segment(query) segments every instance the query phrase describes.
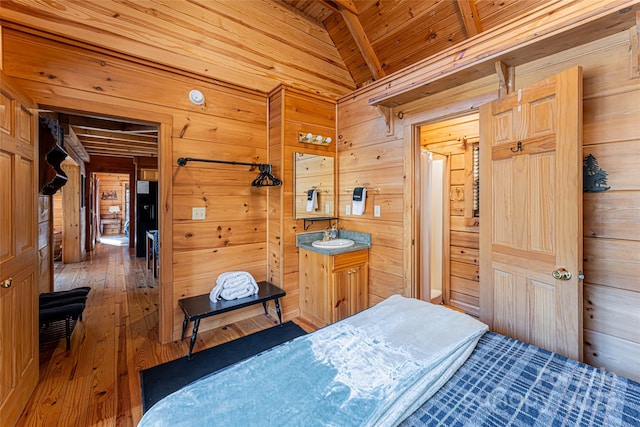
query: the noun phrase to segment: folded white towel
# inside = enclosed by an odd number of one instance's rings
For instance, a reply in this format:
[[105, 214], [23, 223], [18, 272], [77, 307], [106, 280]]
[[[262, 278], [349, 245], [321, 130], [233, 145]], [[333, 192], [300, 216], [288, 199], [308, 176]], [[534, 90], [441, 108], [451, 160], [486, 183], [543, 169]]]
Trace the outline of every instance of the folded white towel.
[[212, 290], [210, 294], [210, 300], [216, 302], [221, 299], [230, 300], [246, 297], [258, 293], [259, 288], [254, 278], [250, 273], [243, 271], [233, 271], [231, 272], [226, 272], [219, 275], [216, 281], [216, 285]]

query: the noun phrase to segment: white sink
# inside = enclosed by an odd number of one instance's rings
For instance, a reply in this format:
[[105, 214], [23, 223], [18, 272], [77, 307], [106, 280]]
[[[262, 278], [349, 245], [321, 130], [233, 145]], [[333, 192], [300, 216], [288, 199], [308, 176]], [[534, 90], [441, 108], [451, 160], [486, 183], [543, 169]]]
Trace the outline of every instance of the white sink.
[[317, 248], [330, 249], [340, 249], [350, 247], [356, 243], [351, 239], [339, 238], [336, 239], [330, 240], [325, 241], [319, 240], [312, 242], [312, 246]]

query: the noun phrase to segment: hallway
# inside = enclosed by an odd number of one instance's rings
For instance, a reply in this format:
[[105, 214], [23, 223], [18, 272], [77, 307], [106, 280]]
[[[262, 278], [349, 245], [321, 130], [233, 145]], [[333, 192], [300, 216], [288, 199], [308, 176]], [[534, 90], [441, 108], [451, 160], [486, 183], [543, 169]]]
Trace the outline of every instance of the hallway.
[[[71, 338], [71, 349], [66, 352], [64, 339], [60, 340], [54, 349], [40, 352], [40, 381], [18, 422], [17, 426], [135, 426], [142, 415], [139, 371], [187, 355], [188, 340], [162, 345], [158, 344], [158, 279], [154, 279], [151, 270], [146, 269], [144, 258], [136, 258], [134, 251], [127, 247], [111, 246], [98, 244], [93, 252], [89, 253], [85, 262], [73, 264], [55, 263], [55, 290], [66, 290], [81, 286], [91, 286], [82, 321], [78, 321]], [[257, 316], [216, 330], [199, 333], [194, 351], [226, 342], [274, 325], [278, 321], [270, 316]]]

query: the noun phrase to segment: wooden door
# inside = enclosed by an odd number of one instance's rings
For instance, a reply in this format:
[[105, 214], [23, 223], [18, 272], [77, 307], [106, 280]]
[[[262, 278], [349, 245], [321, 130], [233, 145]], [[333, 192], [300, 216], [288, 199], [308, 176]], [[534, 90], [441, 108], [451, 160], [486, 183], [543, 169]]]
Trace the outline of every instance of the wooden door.
[[[480, 227], [481, 255], [480, 318], [495, 331], [576, 359], [582, 359], [582, 283], [579, 277], [582, 271], [582, 69], [576, 67], [508, 95], [480, 108], [481, 149], [480, 208], [482, 219]], [[571, 277], [554, 278], [553, 273], [562, 269], [571, 273]]]
[[34, 103], [17, 89], [14, 83], [0, 70], [0, 268], [0, 426], [14, 425], [36, 386], [38, 379], [38, 305], [37, 210], [37, 116]]

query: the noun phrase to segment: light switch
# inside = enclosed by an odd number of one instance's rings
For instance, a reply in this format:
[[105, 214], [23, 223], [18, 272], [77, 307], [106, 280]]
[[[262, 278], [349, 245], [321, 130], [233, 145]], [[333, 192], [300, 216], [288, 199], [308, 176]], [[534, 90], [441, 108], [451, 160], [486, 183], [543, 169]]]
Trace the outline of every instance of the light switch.
[[192, 220], [202, 220], [206, 219], [206, 208], [198, 207], [193, 207], [192, 210]]
[[325, 203], [324, 208], [325, 214], [329, 214], [330, 212], [330, 207], [329, 203]]
[[351, 205], [349, 204], [347, 204], [345, 210], [346, 208], [345, 213], [347, 215], [351, 215]]
[[380, 205], [374, 205], [374, 217], [380, 217], [381, 215]]

